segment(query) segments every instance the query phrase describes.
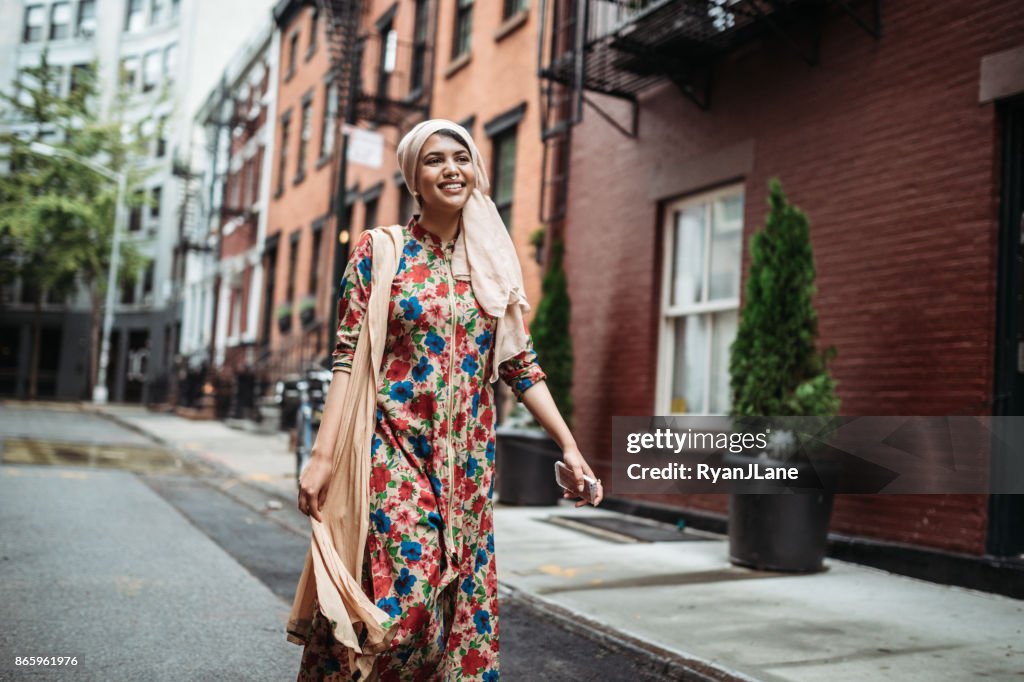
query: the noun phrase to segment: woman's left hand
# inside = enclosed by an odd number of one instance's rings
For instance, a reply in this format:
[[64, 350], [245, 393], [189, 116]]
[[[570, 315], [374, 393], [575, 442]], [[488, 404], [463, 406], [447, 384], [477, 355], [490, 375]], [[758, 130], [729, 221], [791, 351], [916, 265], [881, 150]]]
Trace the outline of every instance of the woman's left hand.
[[[576, 491], [565, 490], [562, 496], [568, 499], [575, 499], [580, 497], [580, 492], [586, 484], [583, 477], [585, 475], [597, 480], [597, 494], [592, 504], [597, 507], [603, 498], [603, 487], [600, 480], [595, 475], [583, 456], [575, 446], [563, 449], [563, 461], [572, 471], [576, 481], [577, 487]], [[587, 501], [581, 499], [575, 503], [576, 508], [586, 505]]]

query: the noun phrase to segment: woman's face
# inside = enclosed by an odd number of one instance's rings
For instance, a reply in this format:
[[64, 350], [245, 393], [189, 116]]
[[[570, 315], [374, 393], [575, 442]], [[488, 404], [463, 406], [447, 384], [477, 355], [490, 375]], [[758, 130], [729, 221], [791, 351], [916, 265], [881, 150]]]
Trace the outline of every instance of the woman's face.
[[456, 140], [444, 135], [434, 134], [426, 141], [421, 149], [417, 170], [416, 185], [422, 207], [431, 211], [451, 212], [461, 210], [466, 203], [475, 185], [476, 180], [470, 152]]

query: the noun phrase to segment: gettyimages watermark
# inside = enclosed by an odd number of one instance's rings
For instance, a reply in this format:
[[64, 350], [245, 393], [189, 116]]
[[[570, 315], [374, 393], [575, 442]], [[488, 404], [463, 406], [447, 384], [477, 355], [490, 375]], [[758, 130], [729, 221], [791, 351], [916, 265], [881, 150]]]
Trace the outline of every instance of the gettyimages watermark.
[[613, 417], [613, 483], [616, 493], [645, 494], [748, 493], [808, 493], [817, 491], [869, 494], [1024, 494], [1024, 417], [958, 416], [768, 417], [682, 416], [678, 417]]

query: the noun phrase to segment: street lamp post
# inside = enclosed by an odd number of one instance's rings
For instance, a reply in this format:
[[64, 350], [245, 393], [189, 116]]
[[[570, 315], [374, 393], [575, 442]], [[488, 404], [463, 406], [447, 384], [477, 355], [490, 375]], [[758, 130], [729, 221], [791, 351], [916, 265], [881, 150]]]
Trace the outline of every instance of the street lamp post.
[[30, 151], [43, 156], [65, 158], [85, 166], [116, 183], [117, 193], [108, 282], [105, 300], [100, 357], [96, 383], [93, 388], [92, 400], [94, 404], [104, 404], [108, 402], [107, 375], [109, 359], [110, 336], [112, 331], [119, 257], [120, 237], [126, 212], [125, 207], [126, 177], [124, 173], [110, 169], [93, 161], [64, 150], [39, 142], [31, 142]]

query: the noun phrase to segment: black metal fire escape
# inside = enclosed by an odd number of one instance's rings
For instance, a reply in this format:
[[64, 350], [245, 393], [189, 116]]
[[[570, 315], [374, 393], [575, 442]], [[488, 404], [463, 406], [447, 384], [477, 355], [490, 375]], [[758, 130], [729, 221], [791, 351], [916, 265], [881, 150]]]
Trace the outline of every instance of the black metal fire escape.
[[[829, 12], [840, 10], [874, 38], [881, 36], [881, 0], [541, 0], [538, 58], [542, 105], [542, 139], [544, 143], [542, 222], [562, 217], [568, 180], [568, 151], [571, 128], [581, 120], [585, 103], [629, 137], [637, 134], [637, 96], [642, 90], [667, 79], [704, 111], [710, 107], [716, 68], [725, 56], [758, 39], [773, 37], [782, 42], [807, 64], [816, 66], [819, 56], [819, 27]], [[606, 114], [597, 103], [586, 96], [587, 91], [613, 96], [632, 103], [633, 118], [627, 127]]]

